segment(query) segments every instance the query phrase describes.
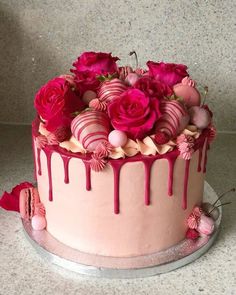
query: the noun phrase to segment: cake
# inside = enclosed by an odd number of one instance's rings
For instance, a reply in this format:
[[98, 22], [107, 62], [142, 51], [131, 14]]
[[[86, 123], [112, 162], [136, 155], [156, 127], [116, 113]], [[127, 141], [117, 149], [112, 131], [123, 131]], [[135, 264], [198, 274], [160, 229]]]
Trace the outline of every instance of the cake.
[[117, 65], [119, 58], [113, 56], [109, 53], [83, 52], [74, 63], [70, 74], [65, 74], [48, 81], [36, 94], [34, 103], [37, 115], [32, 125], [32, 138], [37, 188], [29, 183], [24, 183], [13, 189], [12, 194], [5, 193], [0, 201], [0, 207], [21, 212], [21, 217], [30, 221], [34, 230], [46, 230], [61, 243], [85, 253], [113, 257], [135, 257], [159, 252], [174, 246], [186, 238], [199, 239], [204, 235], [211, 235], [214, 230], [214, 222], [217, 218], [217, 209], [209, 204], [203, 204], [204, 180], [207, 162], [207, 153], [216, 133], [212, 120], [212, 113], [207, 105], [201, 101], [201, 96], [185, 65], [169, 63], [148, 61], [146, 69]]

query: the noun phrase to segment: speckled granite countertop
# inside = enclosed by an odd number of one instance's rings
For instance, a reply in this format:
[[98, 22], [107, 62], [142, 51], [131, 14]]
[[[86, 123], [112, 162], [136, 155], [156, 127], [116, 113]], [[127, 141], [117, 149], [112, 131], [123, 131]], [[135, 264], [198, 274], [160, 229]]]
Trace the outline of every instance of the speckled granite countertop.
[[[18, 214], [4, 211], [0, 209], [0, 295], [17, 294], [29, 295], [38, 294], [51, 294], [55, 295], [66, 294], [110, 294], [149, 294], [176, 294], [236, 294], [236, 196], [231, 193], [225, 200], [234, 199], [232, 204], [224, 207], [223, 214], [222, 229], [214, 246], [203, 256], [193, 263], [184, 267], [169, 273], [143, 279], [121, 280], [97, 279], [78, 275], [50, 264], [40, 257], [25, 238]], [[33, 163], [31, 151], [31, 134], [29, 126], [20, 126], [0, 125], [0, 196], [4, 190], [10, 190], [14, 185], [26, 180], [33, 181]], [[207, 174], [207, 181], [219, 194], [236, 185], [236, 155], [235, 151], [236, 141], [236, 134], [219, 134], [217, 139], [209, 155], [209, 162]]]

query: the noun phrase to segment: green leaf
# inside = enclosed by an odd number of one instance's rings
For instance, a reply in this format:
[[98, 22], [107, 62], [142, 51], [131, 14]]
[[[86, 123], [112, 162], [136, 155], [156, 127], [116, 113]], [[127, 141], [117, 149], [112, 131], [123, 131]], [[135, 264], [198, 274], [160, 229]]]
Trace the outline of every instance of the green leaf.
[[102, 75], [95, 77], [101, 82], [109, 81], [113, 79], [118, 77], [117, 73], [112, 73], [114, 74]]

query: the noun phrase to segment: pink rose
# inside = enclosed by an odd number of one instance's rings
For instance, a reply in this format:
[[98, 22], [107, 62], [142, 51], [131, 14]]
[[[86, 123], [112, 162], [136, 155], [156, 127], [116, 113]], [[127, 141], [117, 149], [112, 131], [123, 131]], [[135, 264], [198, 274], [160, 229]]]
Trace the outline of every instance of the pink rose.
[[112, 101], [108, 106], [108, 114], [111, 120], [111, 124], [115, 129], [126, 132], [129, 137], [133, 139], [141, 139], [147, 135], [151, 130], [160, 114], [159, 107], [159, 100], [153, 99], [146, 95], [141, 91], [137, 89], [130, 89], [122, 93], [120, 97]]
[[37, 111], [39, 115], [45, 122], [45, 128], [49, 131], [53, 132], [59, 127], [65, 126], [69, 126], [71, 122], [72, 118], [72, 113], [83, 110], [84, 104], [78, 96], [73, 92], [71, 88], [70, 83], [63, 78], [56, 78], [51, 80], [43, 86], [40, 89], [36, 94], [34, 104]]
[[76, 68], [71, 70], [75, 75], [75, 81], [79, 90], [83, 94], [87, 90], [96, 90], [99, 85], [99, 81], [97, 80], [97, 76], [111, 74], [118, 72], [118, 68], [115, 62], [120, 59], [117, 57], [112, 57], [111, 53], [93, 52], [85, 52], [79, 56], [77, 60], [72, 65]]
[[176, 84], [181, 82], [184, 77], [188, 76], [187, 68], [188, 67], [182, 64], [163, 63], [163, 62], [158, 63], [151, 61], [147, 61], [147, 65], [149, 69], [149, 75], [166, 84], [171, 87]]
[[134, 88], [140, 89], [143, 92], [148, 96], [153, 97], [160, 99], [164, 98], [165, 97], [170, 96], [174, 93], [173, 92], [169, 86], [163, 83], [148, 76], [145, 76], [141, 78], [134, 84]]

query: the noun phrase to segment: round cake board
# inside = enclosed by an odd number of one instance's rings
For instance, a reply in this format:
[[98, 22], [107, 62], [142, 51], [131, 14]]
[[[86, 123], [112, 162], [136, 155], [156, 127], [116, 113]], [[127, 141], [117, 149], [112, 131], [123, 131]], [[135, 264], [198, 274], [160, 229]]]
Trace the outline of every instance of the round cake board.
[[[210, 236], [201, 237], [196, 240], [185, 239], [178, 244], [166, 250], [143, 256], [123, 258], [102, 256], [85, 253], [69, 247], [55, 239], [52, 235], [45, 230], [41, 231], [36, 231], [32, 229], [30, 222], [22, 220], [24, 231], [26, 236], [32, 245], [42, 257], [57, 265], [72, 271], [85, 275], [108, 278], [135, 278], [151, 276], [168, 272], [176, 269], [192, 262], [204, 254], [213, 244], [218, 234], [222, 216], [222, 210], [220, 206], [220, 215], [215, 225], [215, 232]], [[205, 181], [204, 190], [204, 202], [208, 202], [213, 203], [217, 200], [218, 196], [209, 184]]]

